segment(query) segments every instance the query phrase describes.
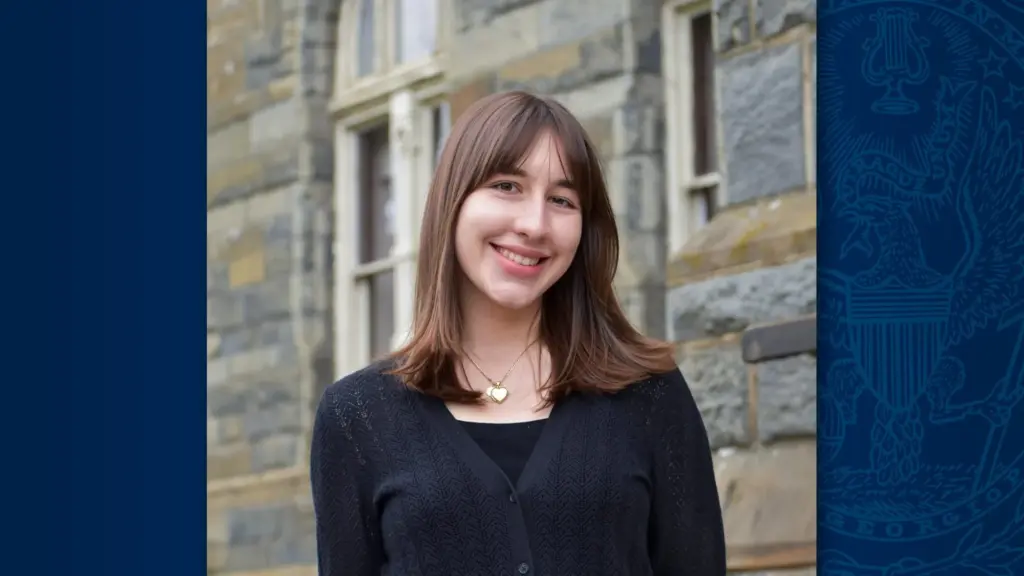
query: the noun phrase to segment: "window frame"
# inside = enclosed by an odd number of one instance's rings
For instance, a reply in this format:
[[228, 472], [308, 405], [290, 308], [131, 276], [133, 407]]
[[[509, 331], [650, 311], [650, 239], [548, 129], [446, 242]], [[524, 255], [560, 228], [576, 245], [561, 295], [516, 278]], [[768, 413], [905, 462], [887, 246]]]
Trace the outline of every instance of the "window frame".
[[712, 210], [716, 211], [726, 203], [723, 148], [721, 134], [719, 86], [717, 78], [711, 93], [714, 112], [709, 124], [713, 127], [716, 164], [715, 171], [704, 174], [695, 174], [694, 152], [698, 142], [693, 123], [695, 82], [694, 75], [692, 41], [692, 24], [695, 18], [705, 15], [710, 16], [711, 48], [714, 54], [718, 41], [717, 18], [710, 0], [670, 0], [662, 7], [662, 50], [667, 129], [666, 154], [666, 172], [668, 191], [669, 227], [668, 242], [670, 255], [678, 254], [697, 231], [692, 224], [695, 214], [696, 192], [710, 187], [714, 189]]
[[[395, 66], [396, 37], [395, 0], [374, 0], [375, 57], [378, 61], [376, 73], [357, 78], [358, 11], [360, 2], [353, 0], [343, 3], [338, 33], [339, 41], [335, 58], [335, 80], [329, 108], [334, 124], [334, 298], [334, 370], [336, 379], [371, 363], [369, 276], [388, 270], [393, 270], [395, 332], [391, 340], [392, 350], [407, 338], [412, 320], [416, 262], [421, 215], [434, 166], [434, 109], [439, 106], [447, 106], [444, 70], [447, 57], [450, 0], [437, 0], [438, 28], [434, 53], [429, 57]], [[387, 122], [392, 197], [394, 204], [394, 232], [390, 254], [368, 263], [360, 263], [361, 137], [364, 132]], [[450, 130], [450, 123], [443, 127], [445, 138]]]
[[417, 60], [398, 64], [396, 51], [396, 4], [402, 0], [374, 0], [374, 71], [364, 76], [358, 76], [359, 45], [359, 19], [360, 0], [349, 0], [342, 3], [338, 34], [339, 42], [336, 50], [333, 95], [330, 105], [331, 112], [336, 116], [346, 116], [357, 113], [369, 103], [386, 99], [388, 95], [403, 89], [436, 83], [442, 80], [449, 52], [451, 0], [436, 0], [438, 13], [434, 52], [430, 56]]

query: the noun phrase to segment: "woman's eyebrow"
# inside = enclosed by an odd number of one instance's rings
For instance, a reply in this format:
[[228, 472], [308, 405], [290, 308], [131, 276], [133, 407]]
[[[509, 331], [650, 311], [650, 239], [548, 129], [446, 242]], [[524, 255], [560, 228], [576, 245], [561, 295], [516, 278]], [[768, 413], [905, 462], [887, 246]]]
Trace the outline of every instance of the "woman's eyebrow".
[[[496, 174], [524, 178], [529, 178], [530, 176], [527, 172], [518, 167], [514, 167], [506, 170], [499, 170]], [[555, 181], [553, 187], [558, 188], [567, 188], [576, 191], [576, 187], [569, 179], [562, 179]]]

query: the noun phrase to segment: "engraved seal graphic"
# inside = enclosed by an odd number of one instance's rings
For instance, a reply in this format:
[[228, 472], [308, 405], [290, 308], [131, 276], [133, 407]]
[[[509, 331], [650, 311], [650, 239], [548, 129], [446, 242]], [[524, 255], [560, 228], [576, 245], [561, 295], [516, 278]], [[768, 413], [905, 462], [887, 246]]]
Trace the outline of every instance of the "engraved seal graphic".
[[[867, 566], [848, 556], [819, 559], [826, 574], [1010, 574], [1024, 555], [1024, 225], [1024, 37], [990, 2], [967, 0], [902, 1], [832, 0], [823, 13], [837, 21], [820, 28], [821, 127], [827, 170], [819, 177], [831, 193], [820, 197], [830, 225], [818, 232], [835, 241], [818, 243], [829, 265], [819, 269], [820, 329], [830, 351], [822, 357], [819, 433], [820, 455], [829, 470], [820, 481], [822, 540], [839, 536], [872, 547], [872, 556], [887, 555], [893, 560], [887, 566]], [[1017, 505], [1017, 514], [995, 513]]]

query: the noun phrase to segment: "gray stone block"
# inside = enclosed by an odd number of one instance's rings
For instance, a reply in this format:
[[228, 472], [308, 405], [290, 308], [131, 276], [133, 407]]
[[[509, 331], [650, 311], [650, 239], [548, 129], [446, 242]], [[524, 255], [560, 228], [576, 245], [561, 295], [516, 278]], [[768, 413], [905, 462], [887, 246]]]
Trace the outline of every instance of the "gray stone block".
[[788, 437], [801, 436], [813, 436], [817, 429], [817, 364], [816, 357], [811, 355], [800, 355], [757, 365], [758, 383], [758, 399], [757, 416], [759, 437], [764, 443]]
[[799, 44], [790, 44], [746, 54], [719, 62], [717, 68], [720, 102], [720, 111], [727, 176], [727, 202], [735, 203], [792, 190], [806, 185], [801, 52]]
[[268, 567], [268, 563], [267, 552], [264, 546], [259, 545], [229, 546], [224, 563], [224, 572], [246, 572], [257, 571]]
[[308, 565], [316, 563], [316, 541], [315, 534], [288, 534], [279, 541], [272, 543], [267, 550], [268, 565], [272, 566], [297, 565]]
[[224, 330], [243, 325], [244, 319], [244, 307], [242, 299], [235, 293], [228, 292], [226, 293], [216, 293], [208, 298], [208, 329], [215, 331]]
[[222, 293], [227, 292], [230, 288], [228, 270], [228, 264], [221, 262], [207, 261], [208, 294], [217, 293]]
[[283, 504], [277, 504], [266, 506], [257, 506], [227, 510], [228, 536], [228, 542], [231, 547], [266, 544], [278, 538], [281, 534], [289, 512], [289, 507]]
[[[314, 518], [311, 513], [292, 503], [233, 509], [227, 512], [228, 532], [228, 570], [241, 569], [252, 570], [287, 565], [315, 564], [316, 551]], [[248, 560], [242, 556], [255, 550], [260, 551]]]
[[770, 37], [784, 32], [803, 23], [816, 22], [817, 9], [816, 0], [757, 0], [755, 10], [756, 26], [759, 37]]
[[255, 444], [266, 438], [276, 434], [295, 435], [301, 433], [301, 420], [300, 409], [297, 404], [286, 404], [278, 403], [274, 405], [247, 411], [242, 420], [244, 432], [248, 441]]
[[712, 449], [733, 445], [745, 445], [749, 443], [748, 416], [748, 373], [738, 347], [729, 346], [687, 352], [680, 363], [680, 368], [692, 391], [702, 415]]
[[252, 446], [251, 473], [258, 473], [276, 469], [288, 468], [297, 465], [300, 438], [295, 435], [273, 435], [262, 439]]
[[452, 5], [456, 31], [461, 32], [474, 27], [483, 25], [500, 16], [516, 9], [535, 4], [539, 0], [453, 0]]
[[267, 436], [266, 432], [298, 432], [298, 378], [287, 375], [293, 373], [289, 370], [283, 370], [275, 377], [264, 377], [258, 380], [243, 382], [232, 382], [228, 385], [208, 388], [208, 410], [215, 419], [238, 416], [243, 416], [246, 432], [255, 440]]
[[233, 356], [244, 352], [248, 350], [252, 343], [252, 336], [251, 331], [245, 328], [236, 328], [221, 332], [220, 337], [220, 344], [218, 348], [218, 357], [223, 358], [229, 358]]
[[630, 3], [619, 0], [574, 0], [570, 2], [562, 0], [545, 0], [539, 7], [541, 29], [540, 34], [541, 45], [547, 47], [574, 42], [610, 28], [616, 27], [626, 22]]
[[750, 11], [749, 0], [715, 0], [713, 4], [718, 23], [717, 29], [718, 43], [716, 47], [718, 51], [724, 51], [750, 43]]
[[816, 313], [817, 297], [816, 258], [812, 257], [788, 264], [729, 276], [724, 276], [671, 288], [668, 298], [671, 338], [675, 340], [691, 340], [742, 331], [752, 324], [781, 320]]
[[277, 277], [257, 285], [237, 290], [243, 302], [243, 317], [246, 324], [252, 326], [267, 320], [279, 319], [288, 315], [291, 308], [290, 289], [290, 279], [286, 277]]
[[242, 414], [246, 411], [245, 398], [238, 390], [231, 386], [219, 386], [208, 388], [207, 399], [208, 409], [212, 417], [216, 419], [228, 417]]
[[288, 318], [287, 319], [275, 320], [262, 323], [256, 330], [257, 335], [256, 338], [257, 342], [256, 346], [261, 347], [275, 346], [286, 347], [294, 346], [294, 331], [292, 319]]

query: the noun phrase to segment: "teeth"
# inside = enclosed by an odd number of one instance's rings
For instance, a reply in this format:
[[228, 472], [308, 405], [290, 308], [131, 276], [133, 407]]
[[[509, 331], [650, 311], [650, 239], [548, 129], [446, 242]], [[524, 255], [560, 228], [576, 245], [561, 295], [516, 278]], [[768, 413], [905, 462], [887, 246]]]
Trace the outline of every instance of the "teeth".
[[521, 265], [528, 266], [535, 266], [539, 263], [539, 259], [533, 258], [528, 258], [512, 252], [503, 248], [498, 248], [499, 253], [506, 258]]

